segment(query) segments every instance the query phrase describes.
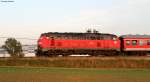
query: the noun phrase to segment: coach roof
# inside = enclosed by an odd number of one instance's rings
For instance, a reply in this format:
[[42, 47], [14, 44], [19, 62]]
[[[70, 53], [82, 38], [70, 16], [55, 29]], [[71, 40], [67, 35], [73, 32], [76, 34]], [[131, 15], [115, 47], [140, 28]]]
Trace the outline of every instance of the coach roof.
[[119, 36], [122, 38], [150, 38], [150, 35], [121, 35], [123, 36]]

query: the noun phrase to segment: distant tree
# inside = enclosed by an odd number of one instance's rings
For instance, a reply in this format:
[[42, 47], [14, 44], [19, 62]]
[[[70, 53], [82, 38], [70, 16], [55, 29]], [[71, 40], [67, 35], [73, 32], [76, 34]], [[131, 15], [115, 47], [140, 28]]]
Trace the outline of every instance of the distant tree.
[[7, 50], [7, 51], [11, 56], [12, 57], [23, 57], [22, 48], [22, 47], [21, 43], [14, 38], [8, 38], [5, 42], [5, 44], [1, 47], [3, 48]]

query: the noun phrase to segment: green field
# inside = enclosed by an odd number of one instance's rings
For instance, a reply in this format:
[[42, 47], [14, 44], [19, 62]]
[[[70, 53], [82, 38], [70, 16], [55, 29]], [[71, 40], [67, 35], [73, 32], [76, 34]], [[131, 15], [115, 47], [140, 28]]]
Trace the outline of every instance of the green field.
[[0, 82], [150, 82], [150, 69], [97, 69], [79, 68], [50, 68], [28, 67], [0, 67]]

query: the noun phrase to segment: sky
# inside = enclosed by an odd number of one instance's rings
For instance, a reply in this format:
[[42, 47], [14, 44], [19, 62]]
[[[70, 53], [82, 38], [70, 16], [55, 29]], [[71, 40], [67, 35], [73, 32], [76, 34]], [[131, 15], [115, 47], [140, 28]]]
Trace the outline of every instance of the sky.
[[150, 0], [9, 0], [14, 2], [2, 2], [5, 1], [9, 1], [7, 0], [0, 0], [0, 37], [24, 37], [29, 38], [38, 39], [41, 33], [50, 32], [84, 32], [89, 28], [96, 29], [100, 32], [103, 33], [109, 33], [118, 35], [129, 34], [150, 34]]

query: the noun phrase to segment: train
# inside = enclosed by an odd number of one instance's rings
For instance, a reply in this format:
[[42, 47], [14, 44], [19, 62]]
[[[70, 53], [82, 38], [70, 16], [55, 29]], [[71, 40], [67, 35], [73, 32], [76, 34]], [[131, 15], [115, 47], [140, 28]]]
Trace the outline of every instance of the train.
[[49, 57], [58, 56], [68, 56], [74, 54], [83, 55], [98, 56], [119, 56], [123, 55], [128, 56], [134, 55], [141, 56], [149, 54], [150, 50], [150, 35], [126, 35], [118, 36], [114, 34], [104, 33], [100, 33], [96, 32], [92, 33], [87, 32], [83, 33], [77, 32], [79, 33], [69, 32], [50, 32], [46, 33], [42, 33], [40, 37], [37, 42], [38, 46], [37, 45], [36, 56], [45, 56]]

